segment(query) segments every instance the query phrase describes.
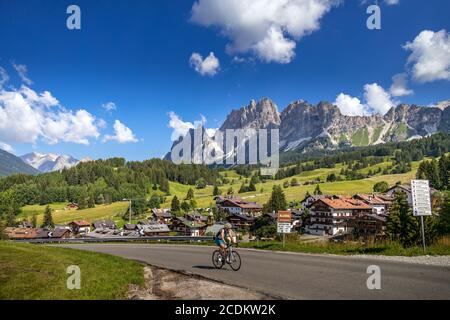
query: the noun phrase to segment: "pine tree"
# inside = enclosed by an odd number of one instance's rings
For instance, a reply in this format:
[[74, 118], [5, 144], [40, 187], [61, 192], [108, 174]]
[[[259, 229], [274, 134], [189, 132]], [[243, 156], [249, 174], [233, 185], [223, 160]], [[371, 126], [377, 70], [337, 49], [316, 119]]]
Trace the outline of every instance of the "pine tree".
[[443, 203], [441, 206], [438, 218], [437, 225], [437, 230], [440, 235], [449, 235], [450, 233], [450, 194], [446, 193]]
[[314, 195], [321, 195], [323, 194], [321, 190], [319, 185], [317, 184], [315, 189], [314, 191]]
[[32, 218], [31, 223], [34, 229], [35, 228], [37, 227], [37, 218], [36, 214], [33, 214]]
[[287, 202], [285, 196], [285, 195], [282, 189], [279, 185], [275, 185], [273, 188], [271, 196], [267, 203], [264, 206], [263, 211], [267, 213], [268, 212], [276, 212], [280, 210], [286, 210], [287, 206]]
[[14, 227], [16, 224], [16, 214], [14, 208], [10, 207], [9, 206], [6, 210], [7, 227]]
[[179, 212], [180, 210], [180, 202], [177, 197], [176, 195], [175, 195], [172, 200], [171, 203], [171, 212]]
[[410, 208], [405, 195], [402, 193], [397, 193], [394, 203], [392, 207], [386, 224], [387, 232], [391, 239], [400, 241], [402, 245], [406, 247], [411, 246], [416, 244], [420, 236], [419, 231], [419, 225], [416, 217], [413, 216], [411, 208]]
[[213, 191], [213, 196], [217, 196], [221, 194], [220, 190], [217, 185], [215, 185]]
[[78, 201], [77, 202], [79, 211], [80, 210], [82, 210], [88, 208], [88, 206], [87, 195], [85, 191], [82, 191], [78, 197]]
[[95, 207], [95, 203], [94, 196], [91, 194], [88, 198], [88, 208], [93, 208]]
[[185, 200], [190, 200], [194, 198], [194, 192], [192, 188], [189, 188], [189, 189], [185, 198]]
[[43, 224], [42, 223], [42, 227], [54, 228], [54, 224], [52, 214], [52, 210], [48, 204], [46, 208], [45, 208]]

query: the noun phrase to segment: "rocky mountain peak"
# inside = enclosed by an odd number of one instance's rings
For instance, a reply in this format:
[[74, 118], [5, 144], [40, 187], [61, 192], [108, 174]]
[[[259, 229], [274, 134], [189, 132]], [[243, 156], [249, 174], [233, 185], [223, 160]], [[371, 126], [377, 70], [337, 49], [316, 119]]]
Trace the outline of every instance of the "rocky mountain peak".
[[248, 106], [241, 107], [240, 109], [231, 111], [224, 123], [220, 128], [220, 130], [233, 129], [241, 129], [254, 128], [252, 129], [271, 128], [278, 127], [281, 122], [277, 106], [268, 98], [263, 98], [258, 102], [251, 100]]

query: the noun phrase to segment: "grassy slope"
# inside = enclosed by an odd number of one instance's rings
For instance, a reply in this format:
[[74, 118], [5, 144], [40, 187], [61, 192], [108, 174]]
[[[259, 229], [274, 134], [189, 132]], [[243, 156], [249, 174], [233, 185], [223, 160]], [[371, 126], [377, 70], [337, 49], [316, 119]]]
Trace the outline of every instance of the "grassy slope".
[[[99, 219], [110, 218], [120, 225], [123, 225], [122, 215], [126, 212], [128, 203], [124, 202], [118, 202], [110, 205], [98, 206], [91, 209], [67, 211], [64, 210], [65, 204], [53, 204], [50, 206], [54, 209], [53, 216], [55, 223], [62, 224], [75, 220], [79, 220], [83, 219], [91, 222]], [[405, 183], [414, 178], [419, 164], [418, 162], [412, 162], [412, 171], [404, 174], [392, 175], [378, 175], [367, 179], [351, 181], [326, 182], [320, 184], [321, 192], [332, 194], [352, 194], [366, 192], [371, 192], [374, 184], [380, 181], [385, 181], [392, 185], [399, 181]], [[238, 191], [245, 178], [239, 176], [235, 171], [231, 170], [220, 173], [225, 176], [225, 172], [231, 183], [220, 187], [224, 195], [231, 186], [236, 194], [250, 201], [254, 201], [263, 204], [269, 199], [273, 185], [281, 185], [286, 181], [291, 181], [292, 177], [275, 181], [269, 180], [263, 184], [256, 184], [256, 192], [251, 192], [238, 194]], [[181, 202], [185, 197], [189, 188], [193, 188], [196, 202], [198, 207], [208, 207], [213, 205], [213, 187], [209, 186], [204, 189], [197, 190], [194, 186], [184, 185], [174, 182], [169, 182], [171, 195], [167, 197], [162, 207], [169, 208], [172, 199], [175, 194]], [[306, 172], [303, 172], [295, 177], [299, 182], [303, 183], [320, 178], [323, 182], [330, 173], [339, 174], [342, 168], [342, 164], [337, 164], [335, 168], [323, 168]], [[311, 194], [317, 186], [313, 185], [303, 186], [289, 187], [284, 190], [288, 201], [301, 201], [308, 190]], [[31, 217], [34, 213], [38, 214], [38, 223], [42, 221], [45, 206], [33, 205], [23, 207], [23, 212], [19, 218], [27, 217]], [[373, 171], [379, 167], [383, 169], [392, 163], [387, 161], [359, 171], [366, 174], [370, 168]], [[234, 180], [233, 185], [230, 181]]]
[[[0, 241], [0, 299], [125, 299], [129, 283], [143, 285], [143, 266], [136, 262], [117, 257], [104, 254], [60, 248], [40, 246], [27, 244], [15, 244], [8, 242]], [[66, 285], [67, 279], [70, 275], [66, 273], [67, 267], [71, 265], [76, 265], [80, 267], [81, 275], [81, 290], [69, 290]]]
[[[52, 214], [54, 222], [57, 224], [65, 224], [75, 220], [86, 220], [92, 222], [100, 219], [111, 218], [115, 221], [120, 221], [122, 216], [126, 211], [128, 206], [128, 202], [118, 202], [108, 205], [98, 205], [94, 208], [82, 210], [64, 210], [65, 204], [55, 204], [50, 206], [54, 209]], [[46, 206], [32, 205], [23, 207], [22, 217], [30, 216], [34, 213], [38, 214], [37, 218], [39, 225], [42, 221], [44, 211]]]

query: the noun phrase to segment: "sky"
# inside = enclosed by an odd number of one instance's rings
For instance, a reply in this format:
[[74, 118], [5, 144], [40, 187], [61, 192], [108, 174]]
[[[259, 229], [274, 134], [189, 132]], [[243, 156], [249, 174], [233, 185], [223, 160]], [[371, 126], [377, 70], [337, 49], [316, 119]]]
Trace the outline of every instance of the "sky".
[[[164, 1], [124, 0], [68, 1], [36, 0], [32, 1], [0, 0], [0, 147], [17, 155], [33, 152], [69, 154], [79, 159], [87, 157], [94, 159], [118, 156], [131, 160], [141, 160], [162, 156], [169, 151], [173, 141], [196, 121], [201, 121], [210, 129], [218, 128], [231, 110], [248, 105], [251, 99], [271, 98], [277, 105], [280, 112], [291, 102], [302, 99], [315, 104], [324, 100], [335, 103], [345, 115], [383, 114], [400, 102], [428, 106], [450, 98], [450, 2], [445, 0], [270, 0], [180, 0]], [[379, 4], [381, 29], [367, 28], [368, 6]], [[77, 5], [80, 10], [80, 29], [69, 29], [66, 21], [75, 22], [72, 9], [67, 12], [69, 5]]]

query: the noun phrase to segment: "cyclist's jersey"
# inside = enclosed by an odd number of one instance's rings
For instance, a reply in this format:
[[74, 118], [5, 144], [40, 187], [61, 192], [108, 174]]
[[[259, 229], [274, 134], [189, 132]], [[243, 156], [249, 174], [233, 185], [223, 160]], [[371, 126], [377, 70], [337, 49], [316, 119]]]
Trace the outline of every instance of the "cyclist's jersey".
[[223, 229], [220, 229], [216, 235], [217, 240], [218, 239], [224, 240], [226, 239], [222, 239], [220, 238], [222, 230], [224, 231], [224, 236], [225, 238], [228, 237], [229, 233], [226, 228], [221, 228]]

